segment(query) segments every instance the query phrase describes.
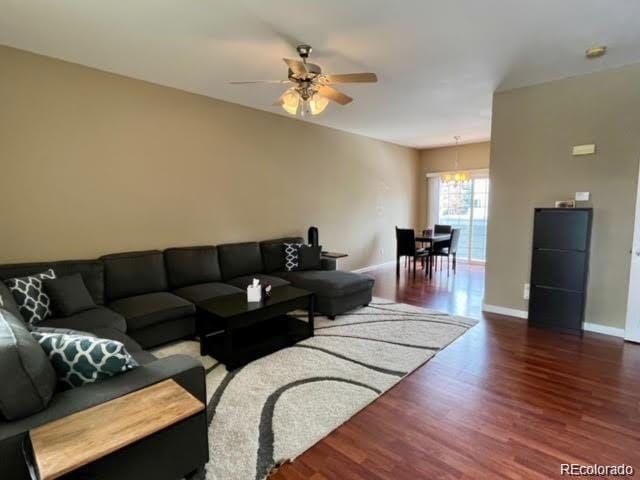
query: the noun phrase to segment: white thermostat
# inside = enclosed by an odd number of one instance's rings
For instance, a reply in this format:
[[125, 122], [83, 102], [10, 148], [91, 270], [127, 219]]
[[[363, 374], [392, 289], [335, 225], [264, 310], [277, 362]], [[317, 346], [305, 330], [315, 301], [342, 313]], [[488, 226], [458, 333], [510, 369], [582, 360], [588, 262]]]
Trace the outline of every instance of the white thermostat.
[[590, 197], [590, 192], [575, 192], [575, 200], [578, 201], [589, 201]]

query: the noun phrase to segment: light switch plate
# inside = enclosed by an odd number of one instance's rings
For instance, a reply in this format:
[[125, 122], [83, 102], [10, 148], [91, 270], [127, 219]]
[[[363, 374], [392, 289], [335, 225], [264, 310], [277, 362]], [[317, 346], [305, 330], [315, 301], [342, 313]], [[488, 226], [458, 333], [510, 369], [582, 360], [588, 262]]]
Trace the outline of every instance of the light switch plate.
[[596, 145], [594, 144], [586, 144], [584, 145], [579, 145], [573, 146], [572, 153], [574, 156], [581, 155], [590, 155], [595, 153], [596, 149]]
[[590, 197], [590, 192], [575, 192], [575, 200], [578, 201], [589, 201]]

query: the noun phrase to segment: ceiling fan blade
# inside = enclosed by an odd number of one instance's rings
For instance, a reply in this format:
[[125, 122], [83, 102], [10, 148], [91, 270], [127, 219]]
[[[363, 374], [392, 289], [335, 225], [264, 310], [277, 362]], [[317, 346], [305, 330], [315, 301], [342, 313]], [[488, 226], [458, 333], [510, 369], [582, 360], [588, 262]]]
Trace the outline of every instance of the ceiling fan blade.
[[351, 73], [349, 74], [345, 74], [325, 75], [324, 78], [328, 83], [374, 83], [378, 81], [376, 73]]
[[232, 85], [253, 84], [283, 84], [290, 83], [290, 81], [288, 80], [261, 80], [259, 81], [234, 81], [228, 82]]
[[298, 76], [304, 76], [307, 74], [312, 74], [317, 75], [321, 73], [321, 69], [318, 65], [310, 63], [305, 63], [301, 61], [293, 59], [283, 58], [283, 60], [294, 74]]
[[304, 63], [301, 61], [296, 60], [292, 59], [283, 58], [283, 60], [287, 65], [292, 72], [297, 75], [303, 75], [307, 73], [306, 67]]
[[323, 96], [341, 105], [345, 105], [349, 103], [354, 99], [333, 88], [329, 86], [323, 85], [318, 88], [318, 93]]

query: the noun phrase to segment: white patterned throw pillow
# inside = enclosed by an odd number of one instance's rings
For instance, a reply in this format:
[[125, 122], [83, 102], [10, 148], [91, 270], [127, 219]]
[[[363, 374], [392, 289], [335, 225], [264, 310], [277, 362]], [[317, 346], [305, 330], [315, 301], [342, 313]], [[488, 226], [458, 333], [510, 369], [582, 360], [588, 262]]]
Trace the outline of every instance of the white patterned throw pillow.
[[285, 263], [285, 271], [293, 271], [298, 269], [299, 265], [299, 251], [302, 244], [298, 243], [284, 243]]
[[48, 356], [60, 381], [68, 387], [77, 387], [102, 380], [130, 370], [138, 366], [137, 362], [132, 357], [121, 342], [82, 335], [59, 333], [46, 333], [35, 331], [31, 333]]
[[50, 269], [35, 275], [9, 279], [5, 281], [8, 288], [12, 294], [15, 300], [20, 312], [27, 323], [34, 325], [51, 316], [50, 300], [43, 288], [43, 279], [56, 279], [54, 269]]

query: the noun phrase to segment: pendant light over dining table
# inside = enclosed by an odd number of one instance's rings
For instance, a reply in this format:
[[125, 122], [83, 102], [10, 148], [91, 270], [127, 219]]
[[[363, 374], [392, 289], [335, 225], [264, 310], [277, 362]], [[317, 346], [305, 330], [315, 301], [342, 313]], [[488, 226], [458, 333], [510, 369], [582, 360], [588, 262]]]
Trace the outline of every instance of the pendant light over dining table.
[[467, 183], [471, 181], [471, 175], [467, 172], [460, 170], [459, 163], [459, 146], [460, 136], [454, 136], [455, 142], [455, 156], [454, 171], [446, 173], [441, 176], [442, 181], [446, 184], [459, 185]]

